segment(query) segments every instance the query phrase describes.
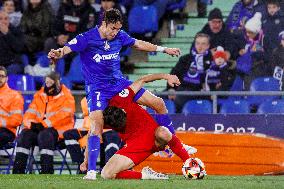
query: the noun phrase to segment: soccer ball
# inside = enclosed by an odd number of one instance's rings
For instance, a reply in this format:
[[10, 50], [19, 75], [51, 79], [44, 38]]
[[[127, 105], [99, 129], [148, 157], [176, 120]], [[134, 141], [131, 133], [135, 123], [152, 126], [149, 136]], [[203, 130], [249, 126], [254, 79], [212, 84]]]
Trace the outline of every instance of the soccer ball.
[[188, 179], [203, 179], [206, 174], [204, 163], [198, 158], [190, 158], [183, 164], [182, 171], [182, 172], [185, 178]]

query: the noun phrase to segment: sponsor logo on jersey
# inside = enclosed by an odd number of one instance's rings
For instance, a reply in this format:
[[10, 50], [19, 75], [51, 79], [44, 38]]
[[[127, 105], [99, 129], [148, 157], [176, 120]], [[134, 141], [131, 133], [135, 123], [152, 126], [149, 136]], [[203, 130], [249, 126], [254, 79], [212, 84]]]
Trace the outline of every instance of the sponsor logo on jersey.
[[75, 38], [71, 40], [71, 42], [70, 40], [68, 44], [71, 45], [77, 44], [77, 39]]
[[125, 90], [122, 90], [119, 94], [120, 97], [125, 98], [129, 95], [129, 90], [127, 89], [123, 89]]
[[114, 60], [118, 59], [119, 55], [119, 52], [115, 53], [106, 55], [95, 54], [97, 55], [93, 56], [93, 59], [96, 60], [94, 61], [98, 63], [102, 61], [100, 60]]

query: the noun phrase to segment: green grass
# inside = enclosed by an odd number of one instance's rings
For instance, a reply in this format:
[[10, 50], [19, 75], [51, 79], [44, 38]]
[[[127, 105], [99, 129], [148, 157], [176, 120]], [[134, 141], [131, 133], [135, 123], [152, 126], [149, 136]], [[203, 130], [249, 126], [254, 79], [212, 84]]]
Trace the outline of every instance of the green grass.
[[271, 189], [274, 188], [284, 188], [284, 176], [237, 176], [239, 177], [233, 176], [208, 176], [202, 180], [186, 180], [181, 176], [170, 176], [170, 179], [165, 181], [157, 180], [103, 180], [100, 178], [94, 181], [88, 181], [82, 180], [82, 175], [0, 175], [0, 188], [3, 189], [24, 188], [33, 189], [43, 188], [48, 189], [69, 189], [73, 188], [80, 189], [86, 189], [90, 188], [94, 189], [105, 188], [112, 189], [116, 188], [127, 189], [156, 189], [160, 188], [165, 189], [186, 189], [190, 188], [194, 189], [199, 188], [205, 189], [212, 188], [233, 188], [231, 189], [240, 188], [256, 188], [254, 189], [267, 188]]

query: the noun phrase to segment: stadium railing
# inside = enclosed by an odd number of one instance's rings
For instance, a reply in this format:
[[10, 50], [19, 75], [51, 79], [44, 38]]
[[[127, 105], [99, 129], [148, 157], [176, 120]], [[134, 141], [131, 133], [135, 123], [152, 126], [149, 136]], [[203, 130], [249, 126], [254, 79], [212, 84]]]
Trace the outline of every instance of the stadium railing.
[[[217, 114], [218, 102], [218, 97], [227, 96], [244, 96], [242, 97], [251, 96], [284, 96], [284, 91], [176, 91], [175, 95], [190, 96], [211, 96], [213, 107], [212, 105], [213, 111], [212, 109], [213, 114]], [[166, 91], [164, 92], [158, 92], [152, 91], [155, 95], [164, 96], [166, 96], [170, 94], [172, 95], [173, 94]], [[75, 96], [80, 96], [85, 95], [85, 91], [72, 91], [72, 94]], [[34, 91], [23, 91], [22, 94], [24, 95], [28, 95], [33, 94], [36, 92]]]

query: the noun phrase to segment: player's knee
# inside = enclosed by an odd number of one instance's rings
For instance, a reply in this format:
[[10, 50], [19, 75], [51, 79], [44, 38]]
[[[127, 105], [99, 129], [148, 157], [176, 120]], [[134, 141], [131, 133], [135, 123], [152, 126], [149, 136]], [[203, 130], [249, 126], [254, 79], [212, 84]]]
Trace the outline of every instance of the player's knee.
[[114, 179], [115, 178], [115, 174], [110, 170], [103, 168], [102, 172], [101, 173], [101, 177], [104, 179]]
[[160, 143], [164, 144], [169, 142], [171, 140], [172, 136], [171, 132], [165, 127], [161, 126], [157, 128], [155, 134], [156, 140]]
[[168, 112], [164, 101], [162, 98], [158, 97], [154, 98], [152, 102], [153, 106], [153, 108], [156, 112], [160, 114], [164, 114]]

